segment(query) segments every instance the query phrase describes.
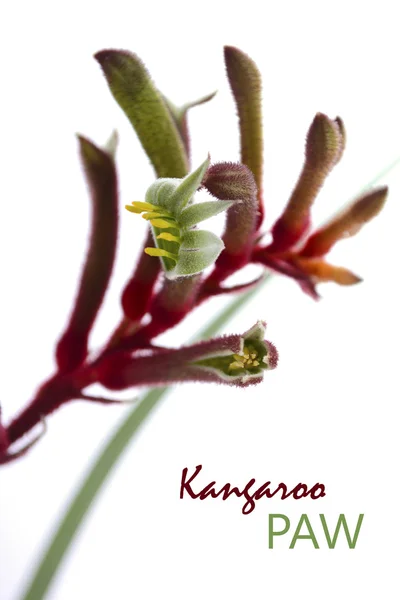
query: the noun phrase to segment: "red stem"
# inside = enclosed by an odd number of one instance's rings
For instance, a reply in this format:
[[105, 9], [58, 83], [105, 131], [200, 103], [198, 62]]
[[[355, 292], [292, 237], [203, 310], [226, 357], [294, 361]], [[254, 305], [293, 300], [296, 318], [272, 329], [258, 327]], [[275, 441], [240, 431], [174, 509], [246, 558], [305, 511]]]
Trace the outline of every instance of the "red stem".
[[[116, 340], [113, 347], [105, 346], [104, 350], [94, 361], [85, 364], [73, 371], [63, 374], [57, 373], [43, 384], [32, 401], [28, 405], [9, 425], [6, 429], [6, 438], [10, 446], [20, 439], [48, 415], [65, 403], [71, 400], [80, 398], [85, 387], [98, 381], [98, 373], [103, 360], [113, 354], [122, 353], [149, 346], [154, 338], [182, 321], [193, 308], [214, 294], [216, 287], [230, 275], [237, 270], [227, 263], [216, 265], [207, 280], [193, 282], [192, 287], [188, 286], [187, 295], [182, 298], [178, 310], [174, 310], [175, 304], [169, 305], [167, 301], [175, 299], [173, 295], [169, 299], [168, 290], [160, 290], [159, 295], [155, 297], [151, 308], [152, 320], [146, 325], [142, 326], [134, 333]], [[259, 257], [253, 256], [253, 261]], [[151, 279], [155, 278], [153, 273]]]
[[34, 399], [28, 405], [8, 426], [7, 430], [9, 445], [11, 445], [28, 432], [45, 417], [56, 409], [62, 404], [69, 400], [77, 397], [77, 390], [73, 385], [71, 375], [64, 375], [56, 374], [42, 385]]

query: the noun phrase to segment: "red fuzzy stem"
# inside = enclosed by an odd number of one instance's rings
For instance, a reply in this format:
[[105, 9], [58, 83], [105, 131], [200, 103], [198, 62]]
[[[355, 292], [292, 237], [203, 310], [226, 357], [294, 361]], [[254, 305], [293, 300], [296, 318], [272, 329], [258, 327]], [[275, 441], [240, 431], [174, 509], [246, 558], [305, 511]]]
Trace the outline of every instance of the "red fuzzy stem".
[[[0, 421], [0, 456], [5, 453], [9, 445], [9, 441], [7, 432], [4, 426], [3, 426]], [[1, 410], [0, 412], [0, 418], [1, 416]]]
[[[160, 261], [142, 251], [134, 273], [125, 288], [122, 295], [122, 305], [125, 316], [130, 320], [134, 322], [139, 321], [148, 311], [152, 296], [154, 287], [160, 272]], [[144, 248], [154, 246], [153, 238], [151, 232], [149, 231], [144, 244]]]
[[315, 284], [309, 275], [294, 264], [283, 257], [285, 256], [270, 256], [268, 252], [268, 248], [262, 247], [257, 247], [253, 250], [252, 257], [252, 262], [264, 265], [271, 270], [287, 276], [298, 282], [303, 291], [316, 300], [319, 299], [319, 295], [316, 290]]
[[67, 401], [77, 397], [77, 391], [72, 385], [70, 379], [56, 375], [42, 385], [37, 394], [30, 404], [11, 422], [7, 429], [9, 445], [11, 445], [28, 432], [44, 418], [51, 413], [61, 405]]
[[99, 367], [99, 382], [109, 389], [120, 390], [130, 387], [146, 385], [152, 386], [165, 384], [169, 382], [188, 381], [221, 381], [218, 377], [206, 373], [191, 363], [206, 357], [229, 353], [239, 352], [241, 348], [241, 335], [231, 335], [206, 341], [176, 349], [163, 349], [159, 351], [155, 351], [149, 356], [132, 356], [128, 353], [111, 356], [105, 359]]

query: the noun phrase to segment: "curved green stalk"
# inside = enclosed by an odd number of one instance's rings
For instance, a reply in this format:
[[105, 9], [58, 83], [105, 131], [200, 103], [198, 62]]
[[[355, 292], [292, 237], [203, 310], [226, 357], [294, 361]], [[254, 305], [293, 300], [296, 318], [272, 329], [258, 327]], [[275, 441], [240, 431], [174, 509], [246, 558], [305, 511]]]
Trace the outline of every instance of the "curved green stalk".
[[383, 178], [400, 165], [400, 156], [399, 156], [385, 168], [381, 171], [360, 190], [358, 195], [360, 195], [368, 190], [380, 182]]
[[[164, 387], [150, 390], [138, 405], [131, 411], [126, 419], [116, 431], [100, 453], [94, 465], [90, 466], [87, 475], [70, 504], [54, 535], [52, 540], [45, 551], [38, 567], [32, 578], [22, 599], [27, 600], [43, 600], [73, 540], [103, 485], [132, 439], [153, 409], [171, 388]], [[191, 341], [208, 338], [216, 334], [231, 318], [240, 308], [252, 298], [272, 276], [266, 276], [256, 287], [232, 301], [224, 310], [203, 329], [197, 333]]]

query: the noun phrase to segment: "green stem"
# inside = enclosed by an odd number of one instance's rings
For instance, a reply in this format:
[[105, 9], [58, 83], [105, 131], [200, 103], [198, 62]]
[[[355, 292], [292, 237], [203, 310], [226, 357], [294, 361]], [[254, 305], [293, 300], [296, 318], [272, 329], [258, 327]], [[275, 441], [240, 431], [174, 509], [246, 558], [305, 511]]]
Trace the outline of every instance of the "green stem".
[[[93, 466], [89, 466], [89, 471], [87, 475], [69, 506], [42, 558], [38, 567], [32, 578], [22, 600], [42, 600], [45, 596], [54, 577], [73, 540], [103, 485], [111, 474], [114, 467], [136, 433], [157, 404], [171, 388], [164, 387], [150, 390], [141, 401], [129, 414], [100, 453]], [[266, 276], [257, 287], [235, 299], [214, 319], [205, 328], [198, 332], [191, 341], [208, 338], [216, 334], [246, 302], [247, 303], [272, 276]]]
[[359, 195], [367, 191], [378, 183], [387, 175], [392, 171], [398, 166], [400, 165], [400, 157], [398, 157], [380, 172], [371, 180], [360, 190]]

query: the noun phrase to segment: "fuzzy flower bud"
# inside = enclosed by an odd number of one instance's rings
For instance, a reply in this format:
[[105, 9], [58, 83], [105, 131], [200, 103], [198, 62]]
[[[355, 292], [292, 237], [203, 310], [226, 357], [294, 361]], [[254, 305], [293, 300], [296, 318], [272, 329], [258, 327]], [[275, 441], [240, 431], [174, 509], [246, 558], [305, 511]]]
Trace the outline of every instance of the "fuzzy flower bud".
[[380, 213], [386, 201], [389, 189], [385, 186], [381, 186], [364, 194], [331, 219], [308, 239], [306, 244], [299, 254], [304, 257], [315, 257], [324, 256], [335, 245], [337, 241], [353, 236], [367, 223]]
[[203, 182], [204, 187], [214, 196], [220, 200], [233, 205], [227, 216], [225, 231], [222, 238], [225, 245], [225, 252], [219, 259], [216, 265], [228, 272], [238, 269], [245, 265], [248, 261], [253, 246], [259, 212], [259, 207], [257, 199], [257, 186], [253, 175], [249, 168], [242, 164], [225, 162], [215, 164], [209, 168]]
[[90, 242], [73, 310], [68, 323], [57, 345], [56, 352], [56, 359], [59, 370], [63, 372], [70, 371], [82, 364], [86, 357], [88, 350], [88, 342], [91, 330], [101, 306], [110, 281], [116, 252], [118, 228], [118, 200], [117, 177], [114, 156], [117, 139], [113, 134], [106, 149], [99, 148], [91, 141], [81, 136], [78, 137], [82, 162], [89, 188], [92, 202], [92, 218]]
[[340, 159], [344, 148], [345, 134], [342, 120], [338, 118], [332, 120], [322, 113], [317, 113], [309, 129], [306, 142], [304, 166], [284, 212], [274, 225], [272, 229], [273, 242], [269, 248], [270, 253], [284, 252], [295, 246], [308, 231], [311, 223], [310, 212], [313, 203], [327, 176]]

